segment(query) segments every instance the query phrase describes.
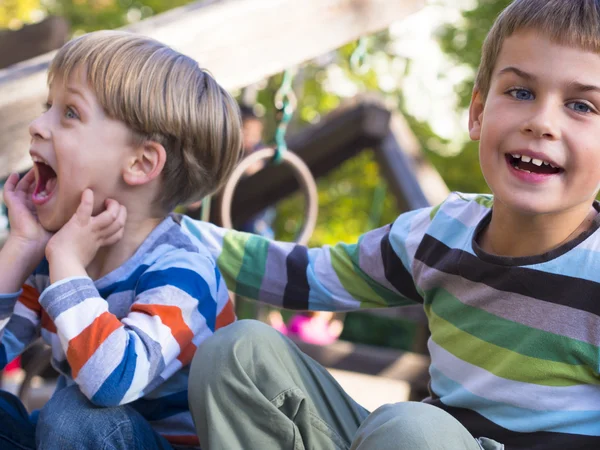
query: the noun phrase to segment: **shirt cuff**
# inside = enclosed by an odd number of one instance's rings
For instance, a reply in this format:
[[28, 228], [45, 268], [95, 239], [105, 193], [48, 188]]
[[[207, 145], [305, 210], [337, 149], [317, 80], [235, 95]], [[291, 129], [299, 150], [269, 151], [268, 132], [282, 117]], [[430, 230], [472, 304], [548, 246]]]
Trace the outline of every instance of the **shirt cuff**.
[[40, 304], [48, 314], [53, 321], [63, 312], [91, 297], [99, 297], [99, 293], [92, 280], [88, 277], [69, 277], [52, 284], [44, 290], [39, 299]]

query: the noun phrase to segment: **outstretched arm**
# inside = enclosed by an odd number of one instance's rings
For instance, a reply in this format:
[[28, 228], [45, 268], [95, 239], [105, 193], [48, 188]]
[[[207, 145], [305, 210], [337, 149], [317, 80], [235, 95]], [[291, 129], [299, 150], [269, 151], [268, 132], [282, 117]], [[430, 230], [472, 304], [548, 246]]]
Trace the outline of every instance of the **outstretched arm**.
[[378, 307], [398, 306], [422, 301], [422, 296], [413, 281], [412, 268], [415, 252], [423, 233], [413, 233], [413, 229], [424, 230], [430, 221], [430, 209], [424, 209], [403, 214], [392, 224], [369, 232], [361, 236], [356, 244], [340, 244], [311, 249], [291, 243], [277, 242], [258, 236], [220, 228], [208, 223], [182, 218], [182, 227], [202, 241], [217, 260], [220, 270], [224, 274], [229, 289], [240, 295], [272, 304], [279, 307], [303, 310], [345, 311]]

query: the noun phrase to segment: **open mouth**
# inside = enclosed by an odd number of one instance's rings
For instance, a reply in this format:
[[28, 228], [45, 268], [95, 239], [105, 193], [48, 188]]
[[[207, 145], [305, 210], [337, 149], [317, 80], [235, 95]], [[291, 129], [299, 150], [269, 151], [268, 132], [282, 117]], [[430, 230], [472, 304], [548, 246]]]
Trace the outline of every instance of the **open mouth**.
[[560, 174], [565, 170], [552, 164], [549, 162], [538, 159], [533, 159], [529, 156], [514, 154], [507, 154], [506, 157], [508, 163], [515, 169], [529, 173], [547, 175]]
[[56, 173], [48, 163], [40, 158], [36, 157], [35, 156], [34, 161], [36, 172], [36, 185], [32, 197], [35, 204], [42, 204], [48, 201], [52, 195], [57, 185], [57, 177]]

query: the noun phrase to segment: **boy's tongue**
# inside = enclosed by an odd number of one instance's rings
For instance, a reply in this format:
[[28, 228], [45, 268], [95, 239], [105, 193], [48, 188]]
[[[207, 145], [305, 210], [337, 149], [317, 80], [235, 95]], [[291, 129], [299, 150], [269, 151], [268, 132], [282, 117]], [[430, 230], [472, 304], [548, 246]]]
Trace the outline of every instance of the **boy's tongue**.
[[34, 192], [34, 197], [41, 198], [46, 197], [52, 193], [56, 187], [57, 183], [57, 178], [56, 174], [52, 168], [45, 164], [37, 163], [38, 175], [38, 180], [37, 185]]

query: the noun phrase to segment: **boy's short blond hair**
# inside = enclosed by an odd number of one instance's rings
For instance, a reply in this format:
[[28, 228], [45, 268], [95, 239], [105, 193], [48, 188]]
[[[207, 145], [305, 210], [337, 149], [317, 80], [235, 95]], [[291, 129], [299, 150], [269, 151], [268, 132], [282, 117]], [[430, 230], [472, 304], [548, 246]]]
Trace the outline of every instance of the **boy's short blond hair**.
[[201, 69], [194, 60], [153, 39], [123, 31], [99, 31], [84, 35], [69, 42], [59, 50], [49, 68], [48, 83], [57, 78], [67, 81], [74, 71], [83, 69], [90, 87], [109, 117], [122, 121], [131, 129], [137, 145], [149, 140], [163, 144], [168, 157], [162, 174], [162, 190], [155, 204], [168, 212], [177, 205], [199, 200], [218, 189], [225, 181], [241, 157], [242, 146], [240, 113], [237, 104], [206, 70]]
[[489, 91], [495, 65], [505, 39], [517, 31], [528, 30], [536, 30], [556, 43], [595, 52], [600, 52], [600, 2], [596, 0], [515, 0], [500, 14], [489, 32], [483, 45], [481, 62], [475, 82], [475, 86], [485, 99]]

